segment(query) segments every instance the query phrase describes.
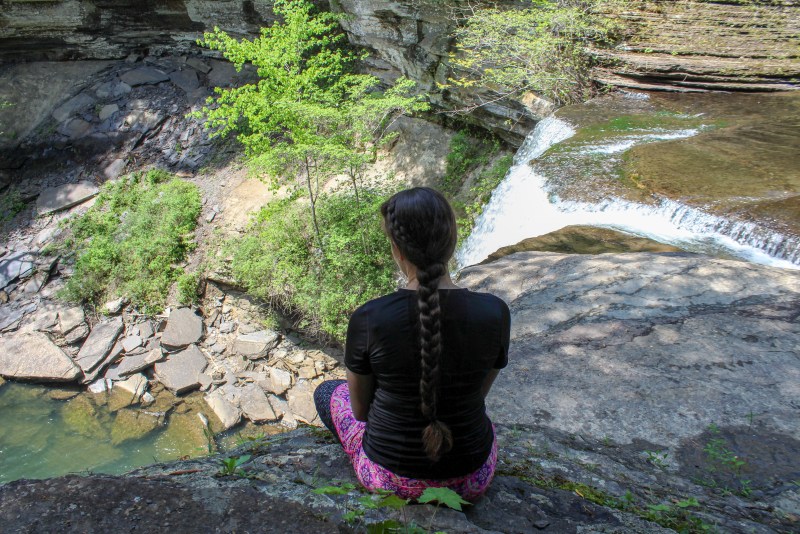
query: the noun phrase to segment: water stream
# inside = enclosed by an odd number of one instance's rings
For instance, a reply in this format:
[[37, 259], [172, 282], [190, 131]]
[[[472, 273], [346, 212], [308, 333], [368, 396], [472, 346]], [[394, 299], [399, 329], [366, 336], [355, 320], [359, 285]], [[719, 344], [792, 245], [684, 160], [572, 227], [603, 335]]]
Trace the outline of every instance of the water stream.
[[[680, 247], [684, 250], [740, 259], [787, 268], [800, 268], [800, 232], [793, 231], [800, 222], [795, 212], [800, 204], [800, 177], [787, 162], [798, 160], [800, 129], [797, 98], [771, 100], [765, 105], [754, 97], [729, 97], [729, 108], [719, 101], [688, 96], [663, 98], [655, 103], [640, 95], [606, 97], [594, 103], [564, 109], [539, 123], [518, 150], [511, 169], [495, 191], [469, 238], [456, 255], [460, 267], [478, 263], [498, 249], [575, 224], [609, 228]], [[668, 151], [679, 154], [697, 152], [677, 176], [654, 173], [648, 163]], [[729, 173], [719, 157], [735, 158], [738, 153], [754, 153], [745, 166], [758, 167], [747, 176], [748, 167], [741, 171], [745, 176]], [[730, 155], [718, 148], [722, 141], [739, 146]], [[756, 137], [748, 134], [753, 123], [769, 130]], [[774, 141], [767, 155], [759, 148], [765, 139]], [[768, 211], [777, 201], [783, 212]], [[764, 121], [774, 121], [770, 128], [764, 127]], [[748, 105], [757, 111], [743, 113]]]

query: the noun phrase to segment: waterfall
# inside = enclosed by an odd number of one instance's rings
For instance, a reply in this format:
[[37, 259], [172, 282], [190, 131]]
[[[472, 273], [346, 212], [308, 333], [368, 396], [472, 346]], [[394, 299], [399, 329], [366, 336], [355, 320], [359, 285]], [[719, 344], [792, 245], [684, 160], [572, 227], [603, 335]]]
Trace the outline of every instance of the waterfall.
[[[537, 172], [531, 161], [541, 156], [551, 147], [573, 136], [576, 132], [568, 122], [550, 116], [536, 125], [515, 156], [512, 166], [478, 219], [470, 236], [458, 251], [456, 258], [460, 268], [480, 262], [500, 247], [516, 244], [523, 239], [543, 235], [570, 225], [585, 225], [610, 228], [674, 245], [689, 251], [737, 257], [758, 263], [788, 268], [800, 269], [800, 239], [786, 236], [752, 222], [737, 221], [710, 214], [670, 199], [660, 198], [651, 206], [614, 198], [595, 203], [562, 200], [548, 191], [546, 177]], [[619, 154], [637, 144], [690, 137], [699, 133], [699, 128], [668, 131], [661, 130], [617, 138], [605, 143], [582, 148], [579, 154]]]

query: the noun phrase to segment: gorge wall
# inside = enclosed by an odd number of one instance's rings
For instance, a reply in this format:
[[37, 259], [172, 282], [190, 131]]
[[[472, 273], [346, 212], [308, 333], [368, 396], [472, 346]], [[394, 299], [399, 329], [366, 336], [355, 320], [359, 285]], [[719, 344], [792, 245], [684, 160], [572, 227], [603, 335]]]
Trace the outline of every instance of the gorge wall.
[[[626, 39], [612, 50], [597, 51], [604, 66], [595, 70], [594, 79], [605, 85], [654, 90], [691, 91], [726, 90], [795, 90], [800, 85], [800, 4], [795, 0], [760, 2], [737, 0], [706, 1], [692, 0], [629, 1], [629, 8], [619, 16], [628, 33]], [[144, 0], [0, 0], [0, 63], [39, 60], [92, 59], [119, 59], [135, 52], [143, 55], [182, 54], [197, 50], [195, 39], [215, 25], [236, 35], [254, 34], [273, 19], [270, 0]], [[342, 23], [353, 43], [364, 47], [371, 53], [365, 63], [368, 71], [387, 81], [404, 74], [417, 82], [423, 90], [432, 91], [434, 106], [448, 110], [459, 109], [492, 99], [489, 91], [438, 92], [436, 83], [447, 81], [447, 57], [453, 45], [449, 36], [455, 17], [452, 11], [464, 3], [452, 1], [450, 8], [432, 0], [398, 1], [331, 0], [320, 4], [349, 16]], [[552, 110], [552, 105], [530, 94], [520, 102], [487, 103], [471, 111], [470, 119], [517, 146], [535, 123]], [[512, 9], [526, 2], [506, 0], [498, 3]]]

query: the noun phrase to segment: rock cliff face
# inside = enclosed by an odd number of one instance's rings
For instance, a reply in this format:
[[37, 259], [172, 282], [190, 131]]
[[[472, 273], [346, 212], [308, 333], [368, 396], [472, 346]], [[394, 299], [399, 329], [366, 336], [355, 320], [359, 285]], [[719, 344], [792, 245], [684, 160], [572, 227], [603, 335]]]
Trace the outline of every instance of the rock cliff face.
[[[655, 0], [631, 3], [631, 8], [620, 16], [629, 32], [628, 39], [612, 50], [598, 51], [605, 61], [593, 76], [602, 84], [643, 89], [693, 91], [720, 90], [783, 90], [797, 88], [800, 77], [800, 58], [797, 35], [800, 30], [800, 4], [789, 0], [761, 3], [735, 1]], [[133, 52], [177, 55], [194, 49], [197, 36], [216, 25], [236, 35], [256, 34], [259, 27], [273, 21], [272, 0], [148, 0], [144, 2], [129, 0], [0, 0], [0, 62], [12, 61], [122, 58]], [[442, 111], [471, 107], [477, 102], [493, 100], [486, 90], [438, 92], [435, 85], [448, 77], [447, 57], [452, 45], [450, 31], [459, 2], [445, 3], [432, 0], [332, 0], [319, 4], [349, 16], [342, 24], [353, 42], [371, 51], [366, 63], [367, 70], [388, 81], [402, 75], [413, 78], [423, 90], [433, 90], [433, 103]], [[534, 124], [553, 109], [547, 102], [530, 95], [521, 101], [487, 103], [471, 111], [469, 119], [498, 134], [514, 145], [519, 144]], [[512, 9], [520, 1], [504, 0], [498, 3]]]

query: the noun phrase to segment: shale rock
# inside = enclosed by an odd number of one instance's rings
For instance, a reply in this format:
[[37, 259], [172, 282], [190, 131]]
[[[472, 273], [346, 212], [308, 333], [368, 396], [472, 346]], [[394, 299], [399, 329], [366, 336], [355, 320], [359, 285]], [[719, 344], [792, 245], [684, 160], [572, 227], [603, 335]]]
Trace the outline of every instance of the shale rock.
[[92, 330], [89, 336], [84, 343], [76, 358], [77, 363], [85, 373], [92, 371], [98, 366], [111, 351], [115, 343], [123, 328], [123, 323], [121, 318], [116, 318], [105, 322], [98, 323]]
[[199, 376], [208, 364], [204, 355], [196, 345], [191, 345], [184, 350], [167, 356], [166, 360], [155, 364], [155, 376], [164, 386], [177, 395], [200, 387]]
[[[97, 195], [99, 190], [95, 185], [89, 182], [79, 182], [74, 184], [67, 184], [42, 191], [37, 200], [37, 210], [40, 215], [52, 212], [63, 210], [84, 202]], [[75, 131], [70, 134], [70, 138], [75, 133], [77, 137], [81, 133], [85, 133], [85, 127], [81, 132]]]
[[26, 380], [62, 382], [67, 382], [75, 380], [81, 375], [81, 369], [73, 362], [72, 358], [55, 345], [44, 333], [33, 332], [0, 338], [0, 375], [10, 378]]
[[198, 342], [201, 338], [203, 334], [203, 325], [202, 318], [196, 314], [189, 308], [180, 308], [171, 313], [165, 330], [160, 341], [166, 350], [177, 350]]
[[250, 359], [258, 359], [266, 356], [268, 352], [276, 347], [280, 341], [280, 337], [278, 333], [268, 330], [263, 330], [251, 333], [239, 335], [234, 345], [234, 352]]
[[223, 389], [218, 389], [204, 396], [206, 402], [222, 423], [224, 431], [238, 424], [241, 419], [242, 412], [236, 404], [224, 394]]

